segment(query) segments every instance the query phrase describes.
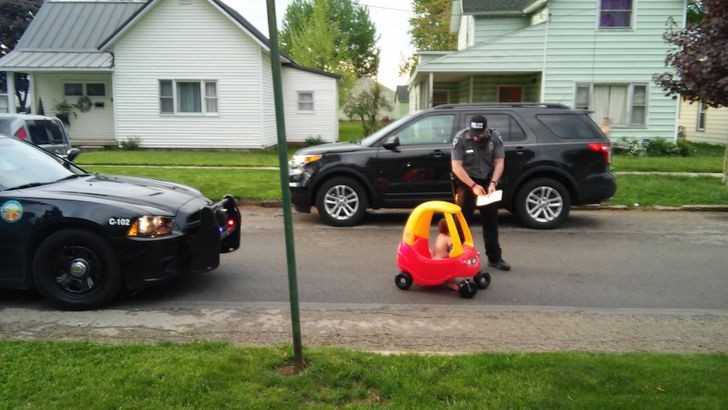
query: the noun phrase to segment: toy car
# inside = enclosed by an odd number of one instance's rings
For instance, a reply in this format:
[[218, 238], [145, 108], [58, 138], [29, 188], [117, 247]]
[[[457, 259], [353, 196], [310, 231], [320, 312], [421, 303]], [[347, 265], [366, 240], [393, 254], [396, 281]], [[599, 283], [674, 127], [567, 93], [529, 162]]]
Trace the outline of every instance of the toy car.
[[[409, 289], [413, 283], [422, 286], [436, 286], [457, 278], [463, 278], [458, 283], [459, 294], [465, 298], [472, 298], [477, 292], [478, 288], [485, 289], [490, 285], [491, 277], [488, 272], [480, 272], [480, 255], [474, 247], [472, 236], [461, 210], [458, 205], [443, 201], [428, 201], [416, 207], [410, 215], [407, 221], [397, 254], [397, 263], [401, 272], [395, 278], [396, 285], [403, 290]], [[429, 236], [432, 219], [435, 213], [442, 213], [446, 221], [452, 242], [452, 248], [449, 253], [449, 257], [445, 259], [433, 259], [430, 250]]]

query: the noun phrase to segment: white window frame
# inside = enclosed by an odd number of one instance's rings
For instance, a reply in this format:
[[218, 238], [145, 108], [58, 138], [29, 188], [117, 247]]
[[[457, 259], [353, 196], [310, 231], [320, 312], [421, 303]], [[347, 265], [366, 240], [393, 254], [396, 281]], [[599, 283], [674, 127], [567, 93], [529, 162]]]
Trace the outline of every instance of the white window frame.
[[605, 27], [601, 26], [601, 17], [603, 9], [602, 6], [604, 0], [599, 0], [599, 7], [597, 8], [596, 21], [596, 26], [597, 30], [610, 31], [632, 31], [636, 30], [636, 24], [637, 0], [632, 0], [632, 4], [630, 16], [630, 25], [627, 27]]
[[[296, 100], [297, 113], [302, 114], [315, 114], [315, 91], [302, 90], [297, 92], [297, 102]], [[301, 96], [305, 94], [310, 94], [311, 98], [311, 101], [302, 101]], [[301, 109], [301, 103], [311, 104], [311, 110], [305, 109]]]
[[[64, 80], [63, 83], [63, 92], [64, 98], [78, 98], [82, 97], [99, 98], [105, 98], [109, 97], [109, 85], [107, 81], [102, 80], [96, 81], [74, 80]], [[98, 95], [94, 96], [88, 96], [87, 85], [89, 84], [104, 84], [104, 95], [102, 96]], [[81, 84], [81, 95], [66, 95], [66, 90], [65, 88], [66, 84]]]
[[[160, 116], [219, 116], [220, 107], [219, 102], [219, 93], [218, 80], [202, 79], [157, 79], [157, 95], [158, 111]], [[200, 112], [180, 112], [178, 109], [177, 82], [186, 83], [199, 83], [200, 87]], [[161, 83], [166, 81], [172, 83], [172, 94], [173, 112], [162, 112], [162, 106]], [[206, 94], [206, 84], [214, 82], [216, 97], [208, 97]], [[215, 99], [216, 101], [217, 111], [211, 112], [207, 111], [207, 99]], [[165, 98], [169, 98], [167, 95]]]
[[[696, 126], [696, 131], [705, 132], [705, 127], [707, 120], [707, 109], [704, 105], [702, 101], [698, 101], [697, 105]], [[701, 123], [701, 114], [703, 119]]]
[[[589, 94], [588, 101], [589, 103], [588, 110], [593, 110], [594, 104], [593, 98], [594, 94], [594, 86], [627, 86], [627, 91], [626, 116], [627, 124], [611, 124], [612, 129], [623, 129], [627, 128], [638, 129], [644, 129], [648, 127], [649, 121], [649, 104], [650, 88], [648, 83], [628, 83], [598, 82], [594, 83], [574, 82], [572, 106], [577, 108], [576, 101], [577, 89], [581, 87], [589, 87]], [[633, 124], [632, 119], [634, 95], [634, 88], [640, 86], [645, 87], [645, 102], [644, 106], [645, 110], [644, 120], [644, 124]], [[595, 119], [595, 121], [601, 121], [601, 119]]]

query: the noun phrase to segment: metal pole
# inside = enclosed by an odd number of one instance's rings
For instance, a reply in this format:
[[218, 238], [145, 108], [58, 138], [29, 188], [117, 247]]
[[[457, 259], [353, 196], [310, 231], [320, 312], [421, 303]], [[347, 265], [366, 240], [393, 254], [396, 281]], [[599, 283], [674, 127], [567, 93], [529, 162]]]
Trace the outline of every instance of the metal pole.
[[284, 120], [281, 75], [280, 53], [278, 47], [278, 34], [274, 0], [267, 0], [267, 11], [270, 45], [269, 44], [274, 89], [275, 111], [276, 116], [280, 173], [280, 180], [282, 193], [288, 274], [292, 327], [295, 368], [296, 373], [302, 371], [304, 365], [303, 360], [300, 325], [294, 243], [291, 210], [290, 194], [288, 184], [287, 144]]

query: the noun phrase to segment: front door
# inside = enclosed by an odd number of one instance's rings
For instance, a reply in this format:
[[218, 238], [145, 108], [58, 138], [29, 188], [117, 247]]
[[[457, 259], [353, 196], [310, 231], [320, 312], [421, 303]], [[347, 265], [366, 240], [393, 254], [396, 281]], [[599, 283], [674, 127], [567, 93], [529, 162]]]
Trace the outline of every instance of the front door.
[[383, 140], [395, 135], [399, 138], [400, 145], [393, 149], [379, 148], [377, 159], [371, 162], [369, 172], [376, 177], [377, 188], [382, 192], [385, 203], [389, 205], [409, 206], [418, 203], [422, 198], [435, 199], [451, 199], [450, 172], [450, 161], [451, 139], [456, 130], [455, 114], [434, 114], [418, 118], [387, 136]]

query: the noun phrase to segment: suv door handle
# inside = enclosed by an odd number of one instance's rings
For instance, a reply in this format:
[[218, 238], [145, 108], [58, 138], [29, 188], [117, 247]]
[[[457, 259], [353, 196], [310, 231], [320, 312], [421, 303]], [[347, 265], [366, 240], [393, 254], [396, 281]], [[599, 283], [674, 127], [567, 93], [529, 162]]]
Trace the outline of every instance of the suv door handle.
[[439, 150], [435, 150], [432, 154], [435, 158], [439, 158], [444, 156], [445, 155], [444, 152], [438, 149]]
[[515, 149], [516, 156], [517, 155], [523, 155], [525, 151], [523, 146], [517, 146]]

